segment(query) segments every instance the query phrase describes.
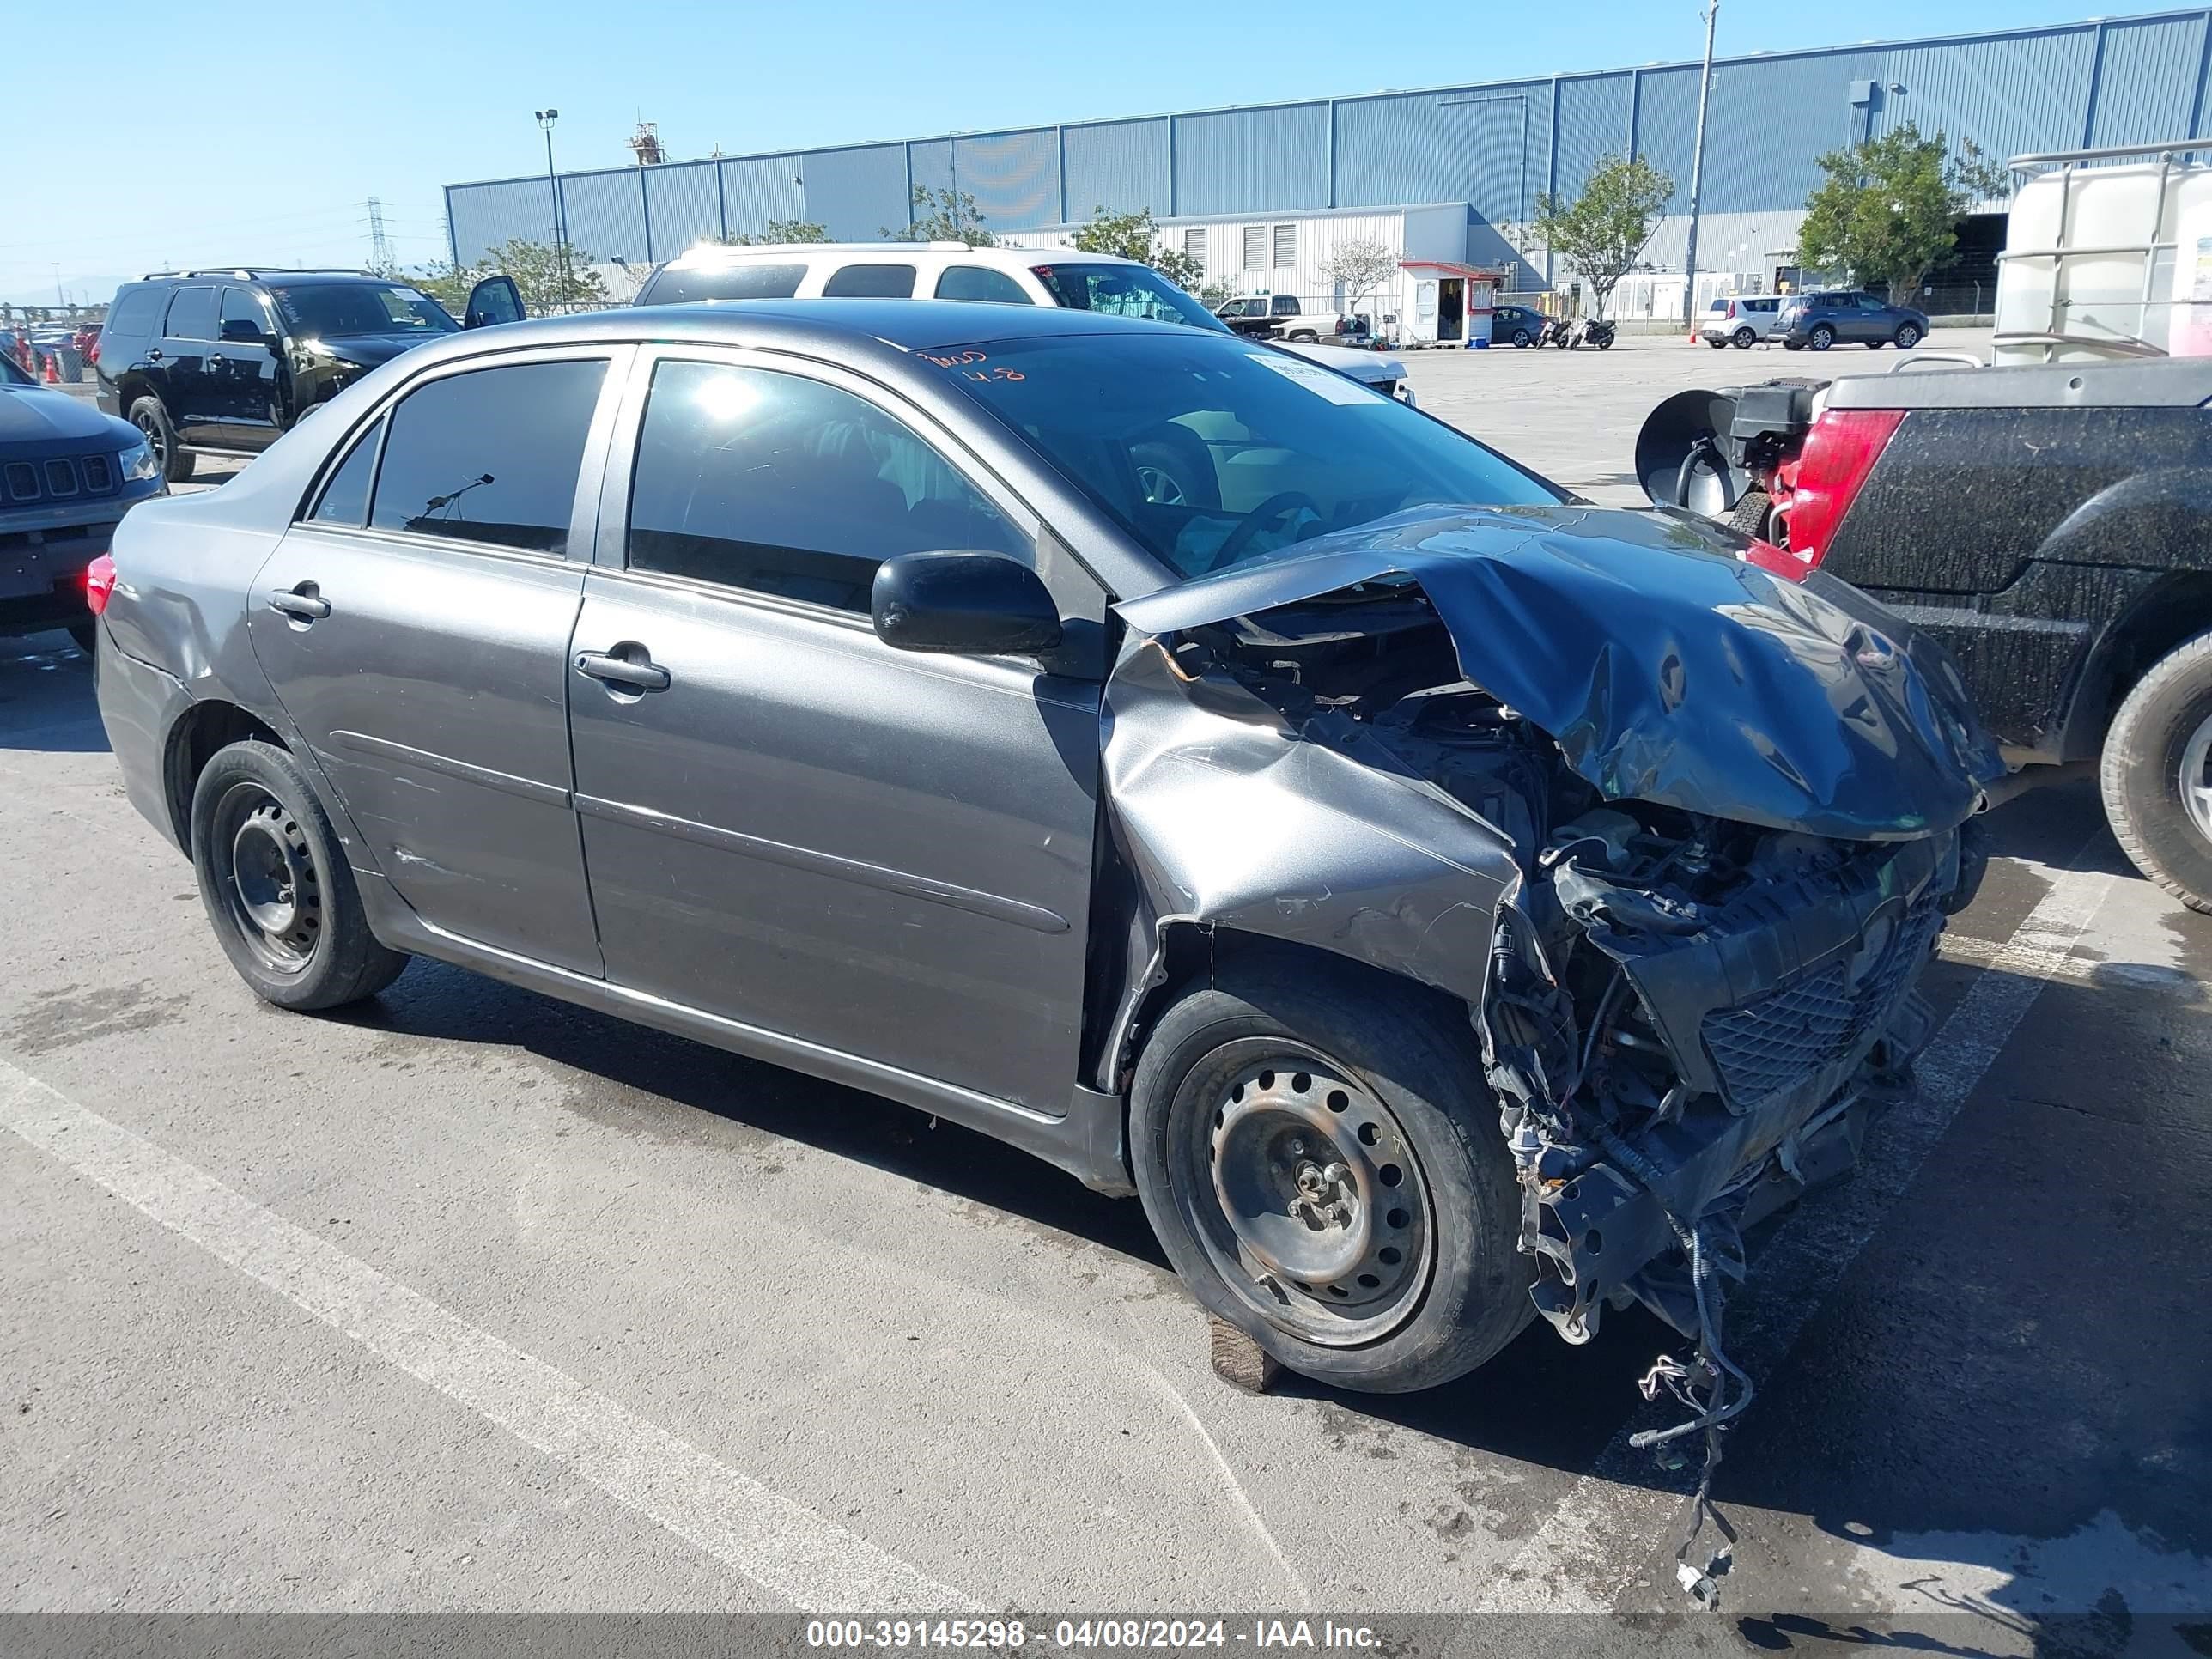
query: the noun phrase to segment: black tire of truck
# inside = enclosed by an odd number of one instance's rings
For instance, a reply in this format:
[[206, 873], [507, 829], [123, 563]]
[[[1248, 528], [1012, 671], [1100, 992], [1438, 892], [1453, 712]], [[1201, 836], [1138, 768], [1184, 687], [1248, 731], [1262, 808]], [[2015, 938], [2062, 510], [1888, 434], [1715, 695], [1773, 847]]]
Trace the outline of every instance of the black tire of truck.
[[138, 428], [155, 450], [167, 483], [188, 482], [193, 476], [197, 458], [192, 452], [182, 448], [167, 410], [158, 396], [146, 395], [132, 402], [127, 413], [130, 422]]
[[[1291, 1369], [1327, 1384], [1372, 1392], [1406, 1392], [1448, 1382], [1492, 1358], [1533, 1318], [1531, 1259], [1517, 1251], [1521, 1198], [1469, 1024], [1443, 1000], [1358, 968], [1264, 958], [1225, 967], [1171, 1005], [1147, 1038], [1131, 1088], [1129, 1141], [1135, 1184], [1162, 1246], [1198, 1301]], [[1360, 1194], [1320, 1229], [1297, 1207], [1311, 1186], [1307, 1162], [1353, 1165]], [[1307, 1258], [1285, 1255], [1279, 1274], [1255, 1265], [1243, 1242], [1261, 1228], [1289, 1229], [1293, 1249], [1339, 1250], [1325, 1285], [1294, 1279]], [[1324, 1200], [1347, 1188], [1322, 1187]]]
[[380, 943], [370, 930], [356, 884], [335, 831], [296, 762], [283, 749], [262, 740], [244, 740], [227, 745], [210, 758], [196, 782], [190, 817], [193, 862], [204, 910], [225, 953], [254, 993], [274, 1005], [302, 1012], [332, 1009], [373, 996], [394, 981], [411, 958]]
[[2124, 699], [2106, 737], [2100, 763], [2100, 783], [2108, 819], [2124, 851], [2140, 871], [2192, 909], [2212, 915], [2212, 841], [2194, 820], [2183, 798], [2182, 763], [2195, 736], [2212, 720], [2212, 631], [2189, 641], [2155, 664]]

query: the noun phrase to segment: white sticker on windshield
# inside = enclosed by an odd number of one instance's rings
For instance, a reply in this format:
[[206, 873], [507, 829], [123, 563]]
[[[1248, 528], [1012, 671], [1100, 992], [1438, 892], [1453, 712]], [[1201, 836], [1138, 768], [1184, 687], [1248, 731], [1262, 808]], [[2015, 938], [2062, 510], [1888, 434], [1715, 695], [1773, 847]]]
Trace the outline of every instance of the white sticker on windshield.
[[1389, 401], [1363, 384], [1320, 365], [1285, 354], [1248, 353], [1250, 359], [1303, 386], [1332, 403], [1348, 405]]

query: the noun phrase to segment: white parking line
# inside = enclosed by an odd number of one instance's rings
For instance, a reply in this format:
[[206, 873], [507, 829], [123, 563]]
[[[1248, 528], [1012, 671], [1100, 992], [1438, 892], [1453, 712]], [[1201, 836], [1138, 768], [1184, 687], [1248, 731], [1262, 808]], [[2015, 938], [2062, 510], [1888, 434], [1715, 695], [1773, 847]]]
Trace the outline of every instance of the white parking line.
[[[1862, 1166], [1843, 1187], [1807, 1202], [1755, 1252], [1750, 1281], [1729, 1299], [1726, 1319], [1729, 1356], [1759, 1381], [1770, 1375], [1850, 1267], [2004, 1047], [2046, 982], [2063, 975], [2065, 962], [2106, 896], [2112, 877], [2076, 867], [2104, 841], [2101, 830], [2063, 866], [2040, 871], [2052, 884], [1954, 1010], [1917, 1063], [1917, 1094], [1876, 1122]], [[1629, 1447], [1630, 1434], [1648, 1425], [1641, 1413], [1625, 1423], [1484, 1597], [1479, 1610], [1606, 1613], [1645, 1567], [1682, 1504], [1679, 1492], [1654, 1489], [1652, 1458]]]
[[473, 1325], [230, 1188], [205, 1172], [70, 1100], [0, 1058], [0, 1125], [413, 1376], [477, 1413], [805, 1612], [984, 1610], [902, 1560], [623, 1408], [620, 1404]]

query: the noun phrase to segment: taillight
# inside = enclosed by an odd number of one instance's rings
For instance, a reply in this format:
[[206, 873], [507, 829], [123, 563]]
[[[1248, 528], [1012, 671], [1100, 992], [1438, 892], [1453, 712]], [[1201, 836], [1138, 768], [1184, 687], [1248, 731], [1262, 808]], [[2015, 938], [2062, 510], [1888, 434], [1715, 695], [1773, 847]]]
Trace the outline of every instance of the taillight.
[[109, 555], [101, 554], [90, 562], [84, 573], [84, 584], [88, 606], [94, 616], [102, 615], [106, 608], [117, 581], [117, 570]]
[[1902, 410], [1824, 410], [1808, 433], [1799, 459], [1788, 516], [1789, 554], [1805, 568], [1817, 568], [1829, 551], [1832, 537], [1879, 456], [1905, 417]]
[[1738, 315], [1735, 302], [1730, 301], [1727, 303], [1726, 316], [1728, 319], [1733, 319]]
[[100, 361], [100, 340], [96, 337], [88, 343], [84, 355], [88, 363], [95, 364]]

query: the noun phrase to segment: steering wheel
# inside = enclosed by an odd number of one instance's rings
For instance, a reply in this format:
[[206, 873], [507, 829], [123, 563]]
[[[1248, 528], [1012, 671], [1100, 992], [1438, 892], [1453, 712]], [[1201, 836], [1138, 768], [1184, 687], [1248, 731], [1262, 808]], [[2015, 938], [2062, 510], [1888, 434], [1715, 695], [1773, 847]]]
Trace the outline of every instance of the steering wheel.
[[1319, 505], [1310, 496], [1300, 491], [1285, 491], [1269, 496], [1242, 518], [1227, 535], [1202, 574], [1208, 574], [1233, 563], [1258, 533], [1269, 522], [1301, 506], [1320, 515]]

